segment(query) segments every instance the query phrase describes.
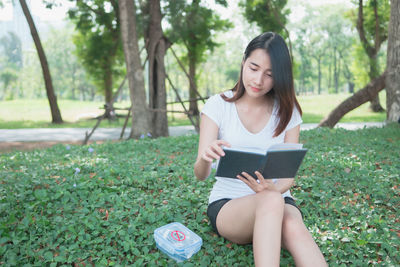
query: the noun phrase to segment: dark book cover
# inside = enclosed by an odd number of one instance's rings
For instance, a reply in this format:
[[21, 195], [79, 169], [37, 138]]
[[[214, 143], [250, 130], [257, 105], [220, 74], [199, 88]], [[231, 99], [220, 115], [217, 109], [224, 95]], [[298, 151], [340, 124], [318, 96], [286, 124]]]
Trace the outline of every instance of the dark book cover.
[[294, 178], [302, 162], [307, 151], [307, 149], [301, 148], [295, 148], [302, 145], [294, 144], [280, 144], [279, 146], [270, 148], [265, 154], [227, 148], [224, 148], [225, 156], [221, 157], [217, 168], [216, 175], [220, 177], [235, 178], [239, 174], [246, 172], [255, 178], [256, 178], [255, 171], [259, 171], [266, 179], [283, 178]]

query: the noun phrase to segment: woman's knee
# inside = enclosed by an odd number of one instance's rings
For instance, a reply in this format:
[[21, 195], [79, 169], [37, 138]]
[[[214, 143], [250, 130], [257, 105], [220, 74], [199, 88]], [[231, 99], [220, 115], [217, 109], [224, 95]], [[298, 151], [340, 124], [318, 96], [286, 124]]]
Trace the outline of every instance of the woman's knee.
[[291, 240], [297, 240], [302, 239], [307, 235], [309, 234], [307, 229], [302, 220], [301, 217], [290, 214], [285, 213], [282, 223], [282, 235], [284, 243], [286, 243]]
[[283, 213], [284, 205], [284, 200], [280, 192], [273, 191], [269, 191], [265, 190], [256, 194], [257, 198], [256, 207], [256, 214], [275, 213]]

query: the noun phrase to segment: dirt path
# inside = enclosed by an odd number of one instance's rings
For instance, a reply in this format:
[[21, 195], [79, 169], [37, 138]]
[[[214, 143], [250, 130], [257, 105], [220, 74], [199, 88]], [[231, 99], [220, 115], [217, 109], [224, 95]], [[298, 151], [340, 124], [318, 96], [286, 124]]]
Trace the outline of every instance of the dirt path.
[[[15, 151], [28, 151], [36, 149], [42, 149], [46, 148], [59, 144], [81, 145], [83, 143], [80, 141], [45, 141], [43, 142], [0, 142], [0, 153], [5, 153]], [[91, 141], [87, 142], [90, 144], [94, 143], [99, 144], [104, 143], [104, 141]]]

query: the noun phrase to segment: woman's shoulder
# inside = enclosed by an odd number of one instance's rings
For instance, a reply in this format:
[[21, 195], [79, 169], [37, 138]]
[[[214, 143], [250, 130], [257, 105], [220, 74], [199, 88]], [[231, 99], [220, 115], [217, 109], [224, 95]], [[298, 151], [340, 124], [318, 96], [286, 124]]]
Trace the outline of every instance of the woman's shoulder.
[[208, 102], [210, 102], [215, 103], [220, 105], [226, 103], [230, 103], [226, 101], [225, 101], [223, 97], [224, 96], [228, 98], [230, 98], [234, 95], [233, 94], [232, 90], [227, 90], [229, 91], [223, 91], [225, 92], [215, 94], [210, 97], [209, 96]]

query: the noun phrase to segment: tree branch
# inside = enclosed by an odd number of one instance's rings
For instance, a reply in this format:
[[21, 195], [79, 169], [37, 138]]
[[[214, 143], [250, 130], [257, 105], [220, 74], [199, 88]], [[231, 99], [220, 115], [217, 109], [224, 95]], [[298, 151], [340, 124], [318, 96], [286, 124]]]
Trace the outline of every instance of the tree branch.
[[385, 78], [387, 74], [386, 71], [381, 75], [373, 80], [365, 87], [344, 101], [340, 104], [326, 117], [319, 123], [318, 127], [328, 127], [333, 128], [336, 124], [344, 115], [365, 103], [372, 100], [381, 90], [385, 88]]
[[362, 44], [370, 58], [374, 54], [374, 50], [372, 46], [371, 46], [366, 38], [365, 33], [364, 26], [363, 7], [363, 0], [359, 0], [358, 16], [356, 28], [359, 34], [360, 39]]
[[288, 39], [290, 52], [290, 57], [293, 64], [292, 42], [291, 44], [291, 41], [289, 31], [287, 29], [280, 19], [278, 14], [275, 8], [272, 5], [271, 6], [269, 1], [266, 1], [267, 9], [273, 10], [272, 11], [273, 13], [275, 18], [280, 26], [283, 28], [287, 35]]
[[379, 19], [377, 7], [377, 3], [376, 0], [373, 1], [374, 7], [375, 25], [375, 51], [378, 51], [381, 45], [380, 35], [379, 26]]

